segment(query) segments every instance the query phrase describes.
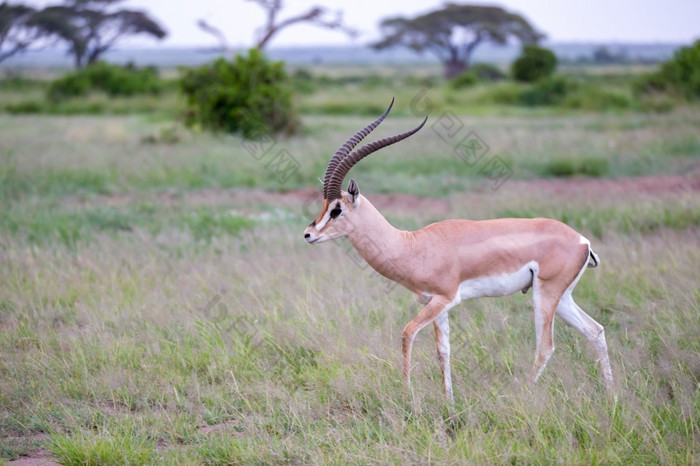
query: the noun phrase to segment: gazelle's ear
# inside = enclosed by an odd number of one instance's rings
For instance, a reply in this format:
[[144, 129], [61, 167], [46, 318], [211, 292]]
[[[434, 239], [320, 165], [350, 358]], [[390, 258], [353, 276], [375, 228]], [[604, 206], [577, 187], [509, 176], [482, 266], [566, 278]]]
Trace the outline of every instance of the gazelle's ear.
[[352, 202], [356, 206], [359, 201], [359, 196], [360, 192], [359, 187], [357, 183], [354, 179], [351, 179], [348, 185], [348, 187], [347, 191], [350, 196], [351, 203]]

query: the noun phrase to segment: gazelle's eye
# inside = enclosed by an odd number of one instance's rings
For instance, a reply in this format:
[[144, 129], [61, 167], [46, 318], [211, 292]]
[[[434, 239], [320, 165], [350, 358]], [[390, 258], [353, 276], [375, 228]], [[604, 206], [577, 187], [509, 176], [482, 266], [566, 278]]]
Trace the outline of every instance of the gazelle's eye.
[[342, 209], [339, 207], [337, 207], [333, 209], [330, 214], [331, 218], [334, 219], [338, 217], [342, 212]]

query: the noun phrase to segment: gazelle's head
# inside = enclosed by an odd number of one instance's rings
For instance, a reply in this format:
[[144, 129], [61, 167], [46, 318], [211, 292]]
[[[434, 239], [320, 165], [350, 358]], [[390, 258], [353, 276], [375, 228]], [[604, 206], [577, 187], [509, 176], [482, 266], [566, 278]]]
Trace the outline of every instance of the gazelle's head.
[[346, 236], [355, 229], [358, 215], [354, 215], [362, 206], [362, 198], [357, 183], [351, 179], [346, 192], [341, 190], [342, 183], [349, 170], [363, 158], [380, 149], [407, 138], [421, 129], [427, 120], [427, 116], [420, 125], [414, 129], [397, 135], [378, 140], [350, 153], [356, 145], [384, 120], [393, 106], [393, 98], [388, 108], [378, 119], [354, 135], [338, 149], [329, 162], [323, 183], [324, 202], [320, 212], [304, 231], [304, 238], [309, 243], [318, 243]]

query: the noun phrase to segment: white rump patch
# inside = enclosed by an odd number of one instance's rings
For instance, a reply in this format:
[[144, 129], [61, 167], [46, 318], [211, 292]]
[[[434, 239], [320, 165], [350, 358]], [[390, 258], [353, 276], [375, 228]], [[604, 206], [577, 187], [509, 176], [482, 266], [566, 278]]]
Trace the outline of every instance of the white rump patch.
[[509, 295], [522, 290], [531, 285], [533, 278], [537, 276], [539, 268], [538, 262], [531, 261], [515, 272], [511, 273], [478, 278], [464, 281], [460, 284], [459, 291], [459, 297], [462, 299], [468, 299], [482, 297], [495, 297]]

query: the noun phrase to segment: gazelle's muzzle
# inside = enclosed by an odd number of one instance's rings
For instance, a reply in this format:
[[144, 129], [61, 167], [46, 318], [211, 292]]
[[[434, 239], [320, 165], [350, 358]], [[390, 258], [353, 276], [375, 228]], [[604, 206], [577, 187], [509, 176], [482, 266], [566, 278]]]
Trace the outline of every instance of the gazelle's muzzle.
[[304, 238], [307, 243], [312, 244], [316, 242], [320, 239], [320, 235], [316, 232], [314, 227], [310, 226], [305, 229], [304, 234]]

